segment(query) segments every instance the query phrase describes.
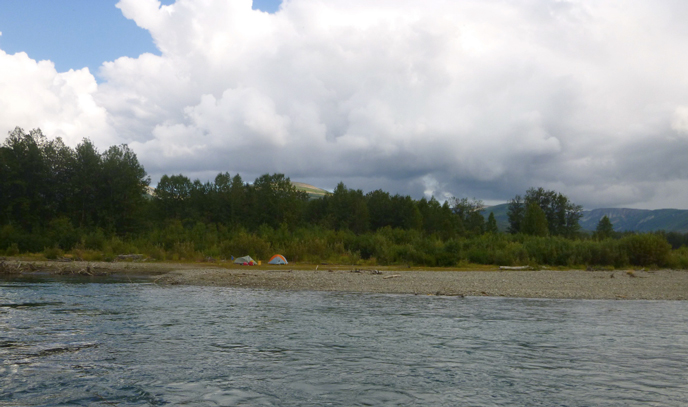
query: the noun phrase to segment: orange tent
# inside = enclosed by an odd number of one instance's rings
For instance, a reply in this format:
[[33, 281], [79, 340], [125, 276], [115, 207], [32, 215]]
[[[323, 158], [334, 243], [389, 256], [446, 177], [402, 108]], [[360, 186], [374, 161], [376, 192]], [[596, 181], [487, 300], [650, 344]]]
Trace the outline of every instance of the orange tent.
[[268, 264], [276, 265], [287, 264], [289, 264], [288, 263], [285, 257], [280, 254], [276, 254], [269, 260]]

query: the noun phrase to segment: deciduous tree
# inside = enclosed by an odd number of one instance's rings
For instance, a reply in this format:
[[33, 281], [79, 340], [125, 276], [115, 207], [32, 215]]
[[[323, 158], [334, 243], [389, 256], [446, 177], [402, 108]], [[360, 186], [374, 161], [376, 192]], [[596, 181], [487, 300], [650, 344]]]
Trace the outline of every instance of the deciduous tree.
[[484, 233], [484, 218], [480, 212], [484, 207], [482, 200], [463, 198], [459, 199], [454, 197], [449, 200], [453, 212], [460, 220], [466, 233], [470, 235], [479, 235]]
[[518, 195], [509, 202], [508, 214], [510, 225], [509, 229], [510, 233], [514, 233], [523, 232], [523, 222], [528, 205], [533, 203], [539, 207], [545, 215], [548, 225], [548, 234], [555, 235], [573, 237], [580, 231], [579, 221], [582, 215], [582, 207], [573, 203], [564, 195], [555, 191], [550, 191], [543, 188], [531, 188], [525, 192], [527, 193], [523, 199]]
[[527, 206], [525, 212], [522, 224], [522, 233], [535, 236], [547, 236], [549, 232], [548, 223], [545, 212], [534, 202], [530, 202]]

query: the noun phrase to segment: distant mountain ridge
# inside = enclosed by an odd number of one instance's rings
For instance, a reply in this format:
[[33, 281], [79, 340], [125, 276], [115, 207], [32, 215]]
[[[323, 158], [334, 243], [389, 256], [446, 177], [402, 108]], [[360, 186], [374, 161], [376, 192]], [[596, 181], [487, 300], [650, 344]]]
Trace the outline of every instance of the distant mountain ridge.
[[603, 208], [589, 211], [584, 211], [580, 223], [582, 228], [588, 230], [595, 230], [600, 219], [606, 215], [610, 220], [614, 226], [615, 231], [627, 231], [648, 232], [662, 230], [669, 232], [675, 232], [688, 233], [688, 210], [670, 209], [647, 210], [623, 208]]
[[[600, 219], [604, 216], [608, 216], [614, 227], [615, 231], [621, 232], [625, 231], [648, 232], [663, 230], [669, 232], [688, 233], [688, 210], [672, 209], [645, 210], [641, 209], [619, 208], [601, 208], [583, 212], [580, 224], [583, 230], [594, 231]], [[508, 204], [501, 204], [485, 208], [483, 212], [486, 219], [490, 212], [494, 213], [499, 229], [505, 231], [508, 227], [508, 219], [507, 214]]]

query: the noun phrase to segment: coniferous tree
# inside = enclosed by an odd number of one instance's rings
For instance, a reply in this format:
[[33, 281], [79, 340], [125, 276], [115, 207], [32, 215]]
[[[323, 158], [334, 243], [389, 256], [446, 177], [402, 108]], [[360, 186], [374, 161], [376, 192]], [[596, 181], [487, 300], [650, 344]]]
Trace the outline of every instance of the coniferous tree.
[[390, 194], [381, 190], [375, 190], [365, 195], [370, 221], [370, 226], [371, 230], [377, 230], [387, 226], [392, 226], [394, 221], [392, 217], [394, 216], [392, 208], [392, 200]]
[[100, 226], [114, 231], [120, 234], [135, 232], [142, 224], [144, 207], [147, 203], [145, 196], [150, 181], [143, 167], [138, 161], [135, 153], [126, 145], [111, 146], [102, 156], [101, 184], [99, 188], [100, 204]]
[[453, 238], [464, 233], [463, 223], [461, 219], [453, 213], [447, 200], [442, 205], [433, 197], [428, 201], [423, 197], [417, 204], [422, 221], [422, 227], [425, 232], [430, 235], [435, 234], [439, 236], [442, 240]]
[[614, 228], [609, 218], [605, 214], [600, 220], [597, 225], [595, 234], [598, 239], [604, 239], [612, 237], [614, 233]]
[[341, 181], [337, 186], [332, 194], [327, 196], [323, 199], [327, 200], [327, 221], [332, 228], [337, 230], [346, 229], [353, 231], [355, 233], [365, 233], [369, 228], [369, 213], [367, 204], [364, 196], [361, 190], [354, 190], [348, 189]]
[[197, 222], [212, 223], [212, 221], [215, 217], [214, 206], [215, 184], [208, 182], [204, 183], [197, 179], [191, 183], [191, 187], [189, 195], [189, 200], [188, 204], [189, 212], [188, 218]]
[[212, 200], [212, 207], [213, 215], [212, 219], [214, 223], [229, 225], [230, 223], [232, 207], [230, 198], [231, 184], [232, 179], [229, 173], [225, 172], [226, 173], [219, 173], [215, 178], [212, 193], [213, 197]]
[[465, 227], [463, 221], [459, 216], [455, 216], [447, 200], [442, 204], [441, 211], [441, 235], [446, 239], [454, 238], [465, 234]]
[[9, 148], [5, 146], [0, 146], [0, 225], [8, 224], [11, 218], [10, 214], [11, 210], [11, 202], [9, 194], [10, 172], [10, 167], [8, 163], [9, 156], [11, 152]]
[[46, 137], [37, 129], [27, 134], [18, 127], [10, 133], [3, 146], [3, 201], [3, 207], [0, 211], [4, 210], [7, 223], [16, 225], [28, 231], [38, 229], [52, 217], [49, 208], [46, 204], [53, 191], [62, 186], [53, 184], [51, 177], [50, 166], [45, 157], [45, 148], [48, 143]]
[[234, 226], [238, 226], [244, 218], [246, 213], [248, 213], [246, 194], [247, 187], [238, 173], [232, 178], [229, 195], [230, 205], [230, 225]]
[[514, 234], [521, 232], [521, 226], [525, 212], [525, 203], [520, 195], [516, 195], [513, 199], [509, 201], [508, 206], [507, 214], [509, 223], [508, 232]]
[[95, 145], [89, 139], [85, 139], [76, 147], [75, 168], [75, 172], [72, 179], [73, 191], [73, 202], [72, 206], [75, 211], [74, 220], [81, 227], [86, 228], [98, 226], [100, 222], [98, 210], [99, 204], [104, 199], [99, 193], [99, 189], [102, 184], [102, 158]]
[[498, 228], [496, 220], [493, 212], [490, 212], [486, 225], [486, 233], [495, 234], [499, 233], [498, 232]]

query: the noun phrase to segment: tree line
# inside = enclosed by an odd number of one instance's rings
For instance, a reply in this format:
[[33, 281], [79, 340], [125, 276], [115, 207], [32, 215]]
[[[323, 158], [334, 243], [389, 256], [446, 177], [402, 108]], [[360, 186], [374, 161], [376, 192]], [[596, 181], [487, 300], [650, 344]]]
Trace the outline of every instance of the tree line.
[[138, 232], [143, 225], [146, 202], [145, 191], [150, 181], [135, 154], [127, 145], [113, 146], [101, 153], [87, 138], [73, 149], [65, 145], [60, 138], [48, 140], [39, 129], [26, 133], [18, 127], [9, 134], [0, 149], [0, 225], [9, 226], [30, 234], [39, 234], [51, 229], [75, 227], [85, 229], [100, 228], [119, 235], [123, 235]]
[[[264, 174], [248, 184], [238, 174], [220, 173], [211, 181], [192, 180], [183, 175], [163, 175], [154, 191], [149, 187], [150, 179], [133, 151], [125, 145], [112, 146], [101, 153], [88, 138], [71, 149], [59, 139], [49, 140], [38, 129], [27, 133], [16, 127], [0, 147], [0, 250], [8, 253], [51, 251], [55, 253], [77, 250], [107, 259], [117, 252], [145, 252], [158, 259], [198, 259], [250, 254], [262, 256], [278, 250], [304, 260], [368, 261], [389, 264], [397, 263], [454, 266], [463, 262], [509, 265], [538, 262], [550, 264], [632, 264], [634, 258], [624, 251], [632, 245], [602, 220], [593, 237], [580, 231], [581, 208], [561, 193], [534, 187], [511, 200], [508, 207], [509, 233], [499, 233], [493, 213], [486, 220], [483, 215], [484, 206], [480, 200], [452, 198], [441, 203], [434, 198], [419, 200], [378, 190], [367, 193], [338, 184], [334, 191], [319, 199], [311, 199], [283, 174]], [[669, 261], [672, 247], [681, 250], [683, 236], [654, 235], [642, 243], [662, 255], [651, 257], [657, 264]], [[617, 245], [607, 256], [595, 249]], [[558, 241], [559, 250], [549, 246]]]
[[360, 190], [349, 189], [342, 183], [322, 199], [310, 200], [305, 192], [296, 189], [284, 174], [265, 174], [248, 184], [238, 174], [220, 173], [211, 181], [192, 180], [183, 175], [163, 175], [153, 193], [149, 188], [150, 180], [134, 152], [125, 145], [113, 146], [101, 153], [90, 140], [85, 139], [74, 148], [67, 147], [60, 139], [48, 140], [39, 129], [26, 133], [19, 127], [11, 132], [0, 149], [0, 225], [9, 225], [30, 233], [37, 233], [68, 223], [78, 229], [101, 229], [106, 233], [122, 237], [135, 234], [176, 220], [188, 225], [200, 222], [255, 231], [263, 225], [275, 228], [285, 225], [290, 230], [303, 226], [316, 225], [325, 229], [341, 230], [346, 229], [358, 234], [378, 230], [385, 227], [417, 230], [440, 236], [444, 239], [482, 234], [486, 229], [479, 201], [455, 198], [441, 203], [434, 198], [415, 201], [409, 196], [395, 195], [379, 190], [365, 194]]

